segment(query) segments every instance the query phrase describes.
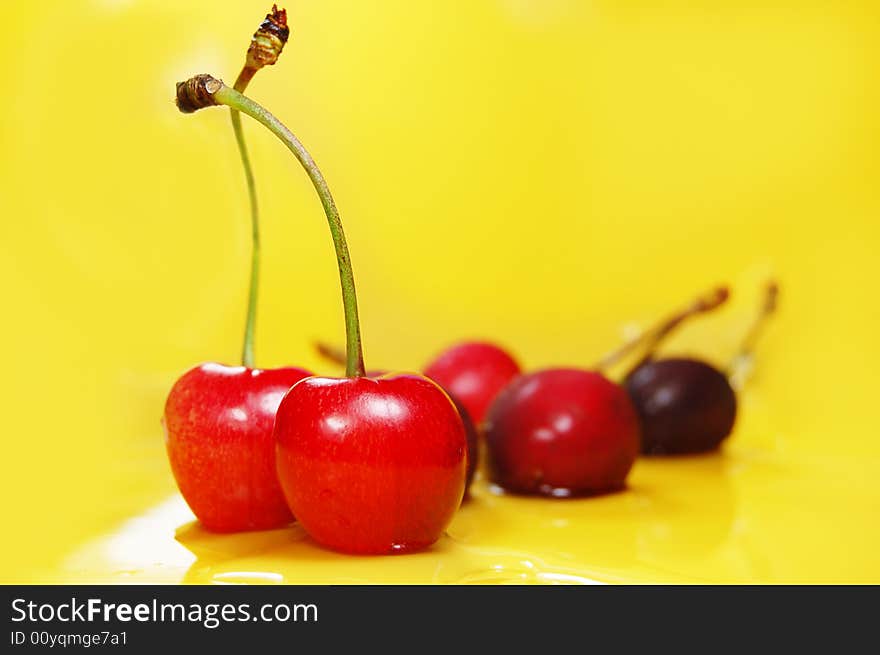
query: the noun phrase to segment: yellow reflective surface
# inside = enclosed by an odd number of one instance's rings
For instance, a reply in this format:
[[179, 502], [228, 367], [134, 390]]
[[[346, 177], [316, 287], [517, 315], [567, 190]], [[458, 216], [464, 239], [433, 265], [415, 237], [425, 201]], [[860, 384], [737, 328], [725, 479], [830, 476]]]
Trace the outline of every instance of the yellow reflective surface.
[[874, 471], [853, 462], [783, 458], [736, 450], [722, 455], [641, 461], [626, 492], [587, 500], [544, 500], [499, 496], [480, 483], [473, 498], [459, 512], [445, 537], [428, 551], [408, 556], [353, 557], [322, 550], [299, 527], [235, 535], [211, 534], [200, 527], [177, 495], [76, 549], [47, 578], [57, 582], [182, 582], [203, 584], [496, 583], [555, 584], [705, 582], [750, 583], [876, 581], [879, 575], [874, 556], [878, 534], [865, 524], [876, 511], [878, 498]]
[[[224, 537], [202, 533], [174, 491], [158, 423], [166, 393], [177, 376], [200, 360], [237, 361], [244, 318], [249, 235], [245, 192], [226, 111], [214, 109], [183, 117], [172, 105], [174, 82], [201, 71], [233, 80], [251, 34], [268, 7], [253, 1], [53, 0], [2, 4], [0, 38], [6, 94], [0, 110], [0, 278], [3, 282], [2, 481], [4, 536], [0, 551], [0, 581], [375, 582], [731, 581], [880, 582], [880, 453], [875, 406], [880, 228], [880, 9], [875, 2], [669, 2], [545, 0], [478, 0], [431, 3], [341, 0], [290, 4], [292, 38], [279, 64], [255, 78], [250, 93], [292, 127], [321, 164], [345, 220], [359, 289], [368, 367], [415, 369], [455, 339], [478, 336], [506, 343], [528, 367], [591, 364], [626, 335], [719, 281], [734, 286], [730, 306], [678, 332], [666, 352], [700, 354], [721, 365], [730, 359], [756, 308], [761, 285], [771, 274], [781, 282], [780, 311], [760, 343], [755, 374], [742, 394], [737, 429], [722, 455], [637, 462], [626, 493], [565, 502], [495, 496], [482, 483], [435, 549], [398, 558], [351, 558], [319, 550], [297, 529]], [[294, 364], [334, 373], [311, 352], [313, 339], [342, 342], [342, 322], [336, 266], [319, 204], [301, 169], [269, 134], [246, 123], [264, 215], [264, 268], [256, 351], [260, 366]]]

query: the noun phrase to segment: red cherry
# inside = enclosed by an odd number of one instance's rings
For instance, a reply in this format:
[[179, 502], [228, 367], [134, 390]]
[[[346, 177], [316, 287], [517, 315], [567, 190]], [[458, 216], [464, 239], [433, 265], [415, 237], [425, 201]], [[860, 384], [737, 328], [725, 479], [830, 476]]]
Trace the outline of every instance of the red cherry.
[[264, 370], [207, 363], [189, 370], [175, 383], [166, 401], [163, 423], [166, 431], [166, 447], [174, 477], [184, 498], [196, 516], [208, 530], [227, 532], [276, 528], [290, 523], [294, 518], [286, 503], [275, 471], [275, 446], [272, 433], [276, 410], [282, 398], [292, 385], [312, 374], [306, 370], [294, 367]]
[[512, 379], [521, 373], [520, 367], [510, 354], [496, 345], [482, 342], [467, 342], [455, 346], [445, 351], [424, 369], [424, 374], [436, 382], [459, 400], [474, 421], [478, 424], [482, 422], [489, 406], [500, 390]]
[[404, 374], [377, 378], [309, 378], [295, 385], [282, 400], [275, 423], [278, 476], [289, 506], [308, 534], [323, 546], [348, 553], [373, 554], [404, 552], [428, 547], [442, 535], [462, 500], [466, 470], [466, 437], [461, 418], [446, 394], [433, 382], [421, 376]]
[[602, 493], [622, 488], [639, 451], [640, 441], [638, 417], [624, 389], [596, 372], [573, 369], [548, 369], [519, 377], [500, 393], [487, 414], [485, 425], [491, 479], [503, 488], [518, 493], [547, 495], [561, 497]]

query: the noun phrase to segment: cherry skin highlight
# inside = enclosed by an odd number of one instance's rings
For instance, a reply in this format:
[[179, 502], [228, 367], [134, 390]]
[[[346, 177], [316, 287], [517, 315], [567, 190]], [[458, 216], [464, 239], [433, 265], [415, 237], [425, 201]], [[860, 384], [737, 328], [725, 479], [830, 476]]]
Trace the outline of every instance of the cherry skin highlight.
[[293, 367], [263, 370], [206, 363], [191, 369], [175, 383], [166, 401], [163, 422], [166, 433], [166, 448], [175, 480], [185, 500], [200, 522], [209, 530], [223, 532], [269, 529], [283, 526], [294, 520], [285, 500], [277, 478], [273, 432], [276, 411], [281, 400], [290, 387], [312, 373]]
[[358, 554], [400, 553], [426, 548], [440, 537], [462, 501], [466, 472], [466, 436], [462, 420], [449, 398], [435, 383], [421, 376], [401, 374], [372, 378], [308, 378], [293, 386], [281, 402], [275, 422], [278, 476], [289, 506], [307, 533], [321, 545], [339, 551]]
[[706, 452], [716, 449], [731, 432], [735, 422], [737, 407], [736, 395], [725, 375], [705, 362], [687, 358], [667, 358], [647, 361], [639, 366], [626, 377], [624, 384], [638, 412], [642, 428], [642, 451], [646, 454], [685, 454]]
[[516, 493], [562, 497], [598, 494], [621, 489], [639, 451], [639, 425], [637, 415], [624, 389], [596, 372], [574, 369], [549, 369], [518, 377], [500, 393], [489, 409], [485, 424], [491, 480], [503, 488]]
[[424, 374], [436, 382], [458, 400], [465, 408], [475, 423], [480, 424], [483, 420], [489, 406], [501, 389], [515, 377], [521, 373], [520, 367], [510, 354], [496, 345], [482, 342], [467, 342], [452, 347], [442, 353], [424, 369]]

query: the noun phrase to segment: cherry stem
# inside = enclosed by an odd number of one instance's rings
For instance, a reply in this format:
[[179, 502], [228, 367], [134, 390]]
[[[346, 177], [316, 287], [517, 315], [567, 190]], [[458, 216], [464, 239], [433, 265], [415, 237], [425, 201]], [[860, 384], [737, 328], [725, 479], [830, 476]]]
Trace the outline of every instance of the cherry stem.
[[[244, 173], [248, 192], [251, 220], [252, 240], [249, 293], [242, 352], [242, 364], [251, 369], [254, 365], [254, 347], [260, 264], [260, 248], [259, 215], [255, 181], [239, 113], [236, 109], [230, 107], [230, 118]], [[244, 65], [234, 85], [235, 90], [243, 93], [254, 76], [261, 68], [276, 63], [289, 37], [286, 12], [274, 5], [254, 34], [249, 45]]]
[[691, 317], [712, 311], [725, 302], [729, 296], [729, 291], [727, 287], [722, 286], [696, 298], [688, 307], [664, 319], [637, 337], [631, 340], [616, 350], [604, 356], [595, 366], [596, 370], [601, 371], [615, 364], [640, 347], [645, 347], [645, 353], [634, 369], [650, 359], [661, 342], [684, 322]]
[[742, 341], [738, 352], [734, 357], [728, 370], [731, 376], [742, 370], [749, 367], [754, 358], [754, 348], [770, 316], [775, 313], [778, 303], [778, 284], [771, 280], [767, 285], [761, 306], [757, 315]]
[[314, 342], [314, 348], [318, 354], [329, 362], [340, 365], [345, 365], [346, 361], [346, 355], [344, 350], [323, 342]]
[[266, 109], [238, 91], [215, 79], [200, 76], [187, 83], [197, 85], [203, 101], [207, 93], [215, 104], [225, 105], [249, 116], [271, 131], [294, 155], [306, 171], [320, 199], [325, 212], [333, 241], [338, 265], [344, 308], [346, 332], [346, 376], [351, 377], [363, 377], [365, 373], [355, 286], [349, 252], [339, 214], [326, 181], [312, 157], [295, 135]]
[[[242, 352], [242, 365], [251, 368], [255, 365], [254, 346], [258, 293], [260, 261], [259, 211], [254, 176], [241, 122], [240, 111], [230, 107], [230, 118], [246, 181], [250, 209], [252, 242], [249, 293]], [[257, 70], [245, 64], [236, 81], [234, 87], [238, 92], [244, 92]]]

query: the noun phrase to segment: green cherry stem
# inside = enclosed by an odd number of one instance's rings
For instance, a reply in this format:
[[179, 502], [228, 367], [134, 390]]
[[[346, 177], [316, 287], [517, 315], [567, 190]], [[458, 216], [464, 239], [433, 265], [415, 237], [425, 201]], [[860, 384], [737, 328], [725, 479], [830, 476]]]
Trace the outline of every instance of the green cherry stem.
[[[242, 351], [242, 363], [245, 367], [252, 368], [255, 362], [254, 347], [260, 266], [260, 217], [254, 175], [241, 121], [240, 112], [230, 107], [230, 118], [245, 177], [249, 201], [252, 237], [249, 292]], [[252, 37], [246, 56], [245, 63], [234, 85], [235, 90], [243, 93], [254, 76], [262, 67], [276, 63], [289, 37], [286, 12], [274, 5]]]
[[365, 374], [355, 286], [349, 252], [339, 214], [326, 181], [312, 157], [294, 134], [267, 110], [257, 103], [209, 75], [199, 75], [177, 85], [177, 103], [180, 110], [186, 114], [208, 106], [224, 105], [243, 113], [260, 123], [276, 136], [294, 155], [306, 171], [322, 203], [334, 244], [339, 271], [344, 309], [346, 333], [346, 376], [351, 377], [361, 377]]
[[296, 136], [274, 116], [260, 105], [241, 93], [222, 84], [213, 95], [216, 102], [229, 107], [247, 115], [260, 123], [276, 136], [294, 155], [306, 171], [322, 203], [333, 241], [338, 264], [345, 316], [346, 336], [346, 375], [350, 377], [361, 377], [365, 375], [355, 284], [348, 247], [338, 210], [327, 183], [323, 175], [314, 160]]
[[[251, 255], [250, 278], [246, 319], [242, 351], [242, 364], [250, 369], [254, 366], [254, 345], [260, 266], [260, 251], [259, 210], [254, 176], [241, 122], [240, 112], [230, 108], [230, 118], [245, 177], [249, 201], [251, 222]], [[235, 89], [243, 93], [257, 70], [244, 66], [235, 83]]]

